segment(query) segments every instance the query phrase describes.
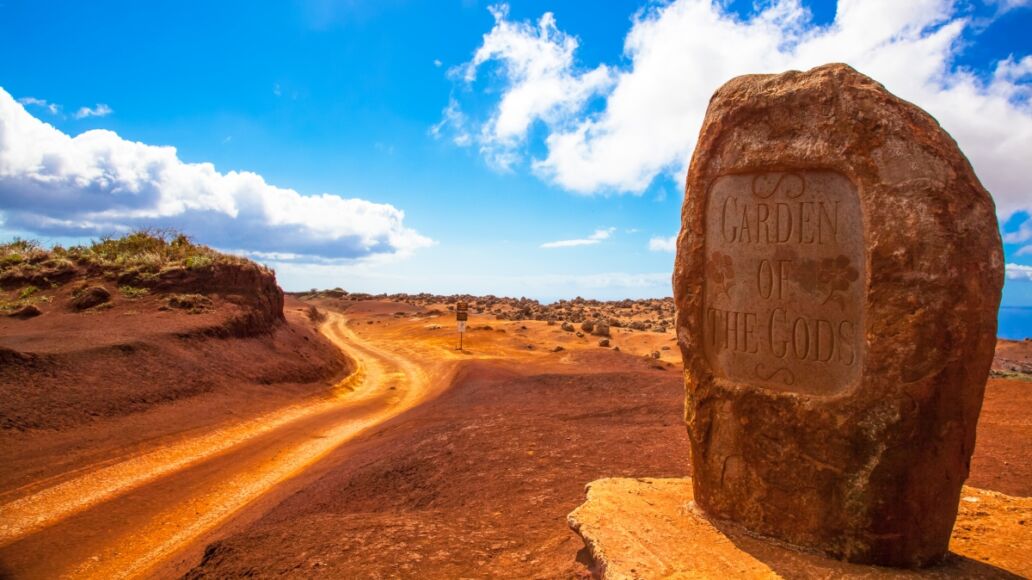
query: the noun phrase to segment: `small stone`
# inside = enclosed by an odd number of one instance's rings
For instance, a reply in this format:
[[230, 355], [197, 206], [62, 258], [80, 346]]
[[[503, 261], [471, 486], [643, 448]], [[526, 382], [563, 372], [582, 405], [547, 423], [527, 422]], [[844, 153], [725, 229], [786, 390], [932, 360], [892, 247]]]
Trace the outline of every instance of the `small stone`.
[[602, 339], [598, 341], [598, 346], [603, 347], [609, 347], [610, 345], [610, 340], [606, 338]]

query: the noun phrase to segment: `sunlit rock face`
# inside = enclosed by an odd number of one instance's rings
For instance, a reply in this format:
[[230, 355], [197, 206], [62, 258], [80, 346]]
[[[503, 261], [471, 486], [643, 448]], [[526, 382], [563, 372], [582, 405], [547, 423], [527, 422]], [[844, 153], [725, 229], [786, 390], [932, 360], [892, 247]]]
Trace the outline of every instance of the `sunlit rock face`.
[[921, 566], [940, 560], [946, 551], [974, 444], [976, 424], [993, 352], [1004, 265], [993, 201], [954, 142], [927, 113], [887, 92], [880, 84], [844, 65], [826, 65], [809, 71], [737, 77], [719, 89], [711, 101], [688, 174], [674, 277], [678, 338], [685, 362], [686, 420], [691, 442], [695, 502], [711, 517], [733, 521], [754, 532], [852, 561], [897, 566]]

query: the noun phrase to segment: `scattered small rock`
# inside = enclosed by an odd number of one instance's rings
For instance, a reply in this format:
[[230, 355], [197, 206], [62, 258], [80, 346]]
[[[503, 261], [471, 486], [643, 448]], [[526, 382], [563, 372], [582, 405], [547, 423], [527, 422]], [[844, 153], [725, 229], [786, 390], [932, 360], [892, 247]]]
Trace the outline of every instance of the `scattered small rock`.
[[560, 346], [555, 346], [552, 350], [552, 352], [561, 352], [565, 350], [564, 347]]
[[610, 345], [610, 340], [606, 338], [604, 338], [598, 341], [598, 345], [601, 347], [609, 347]]
[[564, 331], [570, 332], [574, 332], [575, 330], [574, 326], [571, 323], [567, 322], [563, 322], [560, 328]]

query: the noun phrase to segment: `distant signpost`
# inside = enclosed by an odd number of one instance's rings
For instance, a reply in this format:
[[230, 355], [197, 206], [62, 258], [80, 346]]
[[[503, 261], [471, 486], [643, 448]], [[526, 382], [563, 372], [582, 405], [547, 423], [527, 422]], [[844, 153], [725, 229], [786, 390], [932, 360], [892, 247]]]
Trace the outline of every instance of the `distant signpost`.
[[461, 301], [457, 303], [455, 308], [457, 325], [459, 336], [459, 345], [458, 349], [461, 351], [463, 347], [462, 345], [463, 341], [463, 335], [465, 331], [468, 318], [468, 303]]

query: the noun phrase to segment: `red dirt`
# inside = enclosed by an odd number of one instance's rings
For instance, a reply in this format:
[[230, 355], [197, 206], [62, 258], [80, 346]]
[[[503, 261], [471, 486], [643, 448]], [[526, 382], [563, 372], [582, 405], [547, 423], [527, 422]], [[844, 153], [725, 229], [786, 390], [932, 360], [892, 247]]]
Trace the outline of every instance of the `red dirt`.
[[67, 284], [51, 292], [53, 301], [41, 305], [44, 315], [25, 320], [0, 316], [0, 465], [0, 500], [26, 485], [99, 460], [132, 452], [147, 444], [248, 417], [324, 393], [330, 384], [350, 370], [338, 350], [317, 332], [297, 301], [288, 298], [287, 316], [266, 310], [277, 299], [212, 292], [212, 306], [195, 315], [179, 309], [161, 309], [172, 289], [131, 300], [120, 295], [115, 284], [107, 283], [112, 296], [110, 307], [77, 312], [69, 306], [74, 284]]
[[[625, 346], [623, 354], [595, 347], [591, 336], [579, 341], [539, 322], [501, 323], [487, 320], [494, 330], [469, 333], [472, 355], [504, 348], [538, 353], [563, 339], [567, 351], [534, 357], [511, 354], [509, 360], [488, 358], [466, 362], [444, 395], [395, 419], [334, 453], [323, 464], [326, 473], [244, 530], [209, 546], [201, 563], [186, 576], [193, 578], [256, 576], [323, 577], [494, 577], [568, 577], [589, 573], [582, 542], [566, 528], [566, 515], [584, 500], [584, 485], [601, 477], [678, 477], [689, 473], [687, 436], [683, 424], [683, 381], [677, 370], [658, 371], [639, 355], [668, 340], [662, 333], [647, 339], [652, 343], [627, 346], [645, 340], [644, 334], [614, 334], [613, 344]], [[1032, 425], [1026, 417], [1032, 384], [995, 378], [989, 383], [969, 484], [1016, 495], [1032, 495], [1032, 479], [1029, 475]], [[429, 340], [425, 321], [398, 320], [389, 316], [397, 307], [359, 302], [347, 312], [358, 317], [354, 328], [372, 340], [409, 336], [413, 342], [432, 340], [445, 345], [454, 338], [448, 317], [440, 319], [444, 334]], [[485, 321], [470, 321], [471, 329]]]
[[[189, 577], [263, 576], [324, 577], [466, 576], [553, 577], [587, 573], [582, 541], [567, 529], [566, 515], [584, 500], [584, 484], [602, 477], [677, 477], [689, 473], [679, 355], [670, 332], [640, 332], [614, 327], [612, 341], [622, 352], [596, 346], [599, 337], [576, 335], [538, 320], [496, 321], [490, 313], [471, 317], [465, 352], [454, 351], [453, 314], [429, 315], [423, 307], [383, 301], [345, 302], [352, 329], [364, 339], [426, 368], [436, 389], [451, 384], [442, 394], [341, 446], [292, 481], [273, 490], [155, 571], [167, 576], [191, 569]], [[216, 294], [212, 313], [158, 311], [159, 297], [128, 301], [115, 292], [111, 310], [80, 313], [41, 304], [45, 314], [30, 320], [0, 319], [0, 347], [38, 354], [35, 363], [0, 364], [0, 417], [4, 424], [0, 445], [0, 503], [118, 458], [169, 444], [327, 393], [327, 385], [346, 371], [338, 350], [315, 331], [305, 312], [308, 303], [287, 298], [286, 321], [244, 338], [213, 331], [248, 307]], [[1027, 419], [1032, 383], [993, 378], [988, 385], [969, 484], [1015, 495], [1032, 495], [1032, 423]], [[196, 465], [75, 516], [0, 553], [0, 577], [4, 576], [4, 558], [31, 544], [82, 551], [92, 544], [60, 535], [63, 528], [122, 530], [123, 522], [141, 520], [141, 535], [151, 524], [132, 502], [176, 504], [175, 485], [206, 486], [221, 483], [219, 469], [239, 463], [235, 454], [277, 452], [278, 430], [239, 450]], [[295, 425], [299, 439], [324, 437], [320, 423]], [[195, 392], [178, 386], [193, 381], [205, 386]], [[459, 370], [452, 379], [442, 379], [457, 362]], [[200, 546], [212, 541], [200, 562]]]

